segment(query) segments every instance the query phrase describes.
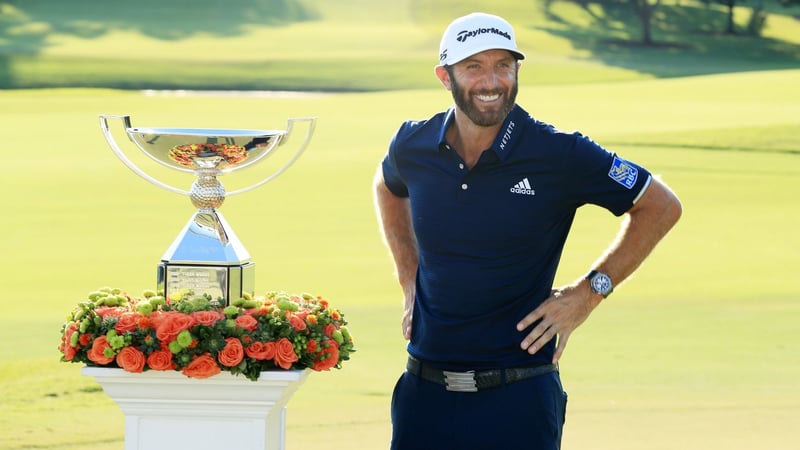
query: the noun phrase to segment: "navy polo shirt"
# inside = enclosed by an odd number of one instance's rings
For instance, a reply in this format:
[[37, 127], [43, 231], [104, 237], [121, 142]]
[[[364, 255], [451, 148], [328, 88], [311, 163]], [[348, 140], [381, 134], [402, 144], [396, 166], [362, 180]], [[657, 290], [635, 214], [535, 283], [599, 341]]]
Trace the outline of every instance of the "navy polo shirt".
[[519, 343], [530, 330], [518, 332], [515, 324], [549, 296], [562, 251], [577, 208], [588, 203], [599, 205], [619, 216], [628, 210], [650, 183], [650, 172], [611, 153], [580, 133], [565, 133], [533, 118], [519, 106], [514, 106], [491, 147], [483, 152], [471, 171], [445, 140], [445, 131], [455, 115], [452, 108], [427, 120], [405, 122], [396, 133], [382, 164], [386, 186], [394, 195], [410, 198], [412, 222], [418, 242], [419, 262], [411, 339], [408, 348], [410, 354], [446, 369], [459, 370], [509, 367], [551, 361], [555, 346], [554, 340], [532, 357], [520, 348]]

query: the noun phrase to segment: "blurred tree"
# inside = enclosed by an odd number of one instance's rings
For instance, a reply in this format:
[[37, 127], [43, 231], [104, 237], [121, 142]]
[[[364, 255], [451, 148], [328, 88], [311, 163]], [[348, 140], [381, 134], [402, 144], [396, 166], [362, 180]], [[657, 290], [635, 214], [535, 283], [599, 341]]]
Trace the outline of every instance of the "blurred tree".
[[642, 43], [646, 45], [652, 45], [653, 43], [651, 28], [652, 18], [656, 8], [660, 5], [660, 0], [630, 0], [633, 5], [641, 26], [642, 38]]
[[766, 24], [767, 19], [767, 15], [764, 10], [765, 4], [765, 0], [756, 0], [753, 6], [750, 17], [748, 21], [747, 30], [748, 34], [755, 36], [760, 36], [763, 29]]
[[716, 0], [717, 2], [726, 6], [728, 10], [727, 24], [725, 32], [728, 34], [736, 34], [734, 16], [735, 7], [737, 6], [737, 2], [745, 2], [748, 0]]

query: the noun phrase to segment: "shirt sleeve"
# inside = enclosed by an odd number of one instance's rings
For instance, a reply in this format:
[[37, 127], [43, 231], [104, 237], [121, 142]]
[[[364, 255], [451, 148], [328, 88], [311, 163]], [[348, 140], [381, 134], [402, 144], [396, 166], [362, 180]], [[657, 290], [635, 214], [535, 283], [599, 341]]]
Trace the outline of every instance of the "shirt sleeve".
[[598, 205], [607, 209], [618, 217], [628, 211], [641, 196], [650, 184], [652, 175], [647, 169], [616, 154], [608, 151], [598, 144], [586, 137], [576, 133], [576, 138], [572, 154], [568, 162], [571, 168], [568, 172], [570, 176], [570, 191], [574, 201], [579, 204], [589, 203]]
[[384, 181], [388, 189], [395, 195], [399, 197], [408, 197], [409, 195], [408, 189], [400, 174], [397, 155], [398, 152], [397, 137], [400, 131], [398, 130], [391, 142], [388, 150], [382, 162], [382, 168]]

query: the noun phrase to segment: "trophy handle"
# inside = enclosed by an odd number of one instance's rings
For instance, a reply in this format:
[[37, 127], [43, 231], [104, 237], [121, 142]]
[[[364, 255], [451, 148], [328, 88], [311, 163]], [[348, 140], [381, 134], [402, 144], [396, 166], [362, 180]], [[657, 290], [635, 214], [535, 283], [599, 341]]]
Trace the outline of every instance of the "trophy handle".
[[126, 115], [100, 115], [100, 125], [105, 138], [115, 155], [132, 171], [147, 181], [157, 186], [165, 189], [169, 191], [188, 196], [191, 192], [174, 187], [157, 180], [140, 169], [127, 157], [117, 144], [109, 128], [108, 119], [118, 119], [122, 120], [124, 128], [127, 129], [131, 127], [130, 116]]
[[291, 134], [295, 122], [308, 122], [307, 132], [304, 140], [299, 148], [288, 162], [270, 176], [248, 187], [228, 192], [227, 195], [230, 196], [250, 191], [263, 185], [271, 181], [280, 175], [290, 167], [301, 155], [306, 148], [314, 131], [316, 118], [312, 117], [304, 117], [300, 118], [289, 118], [288, 120], [286, 133], [277, 145], [283, 145], [288, 139]]

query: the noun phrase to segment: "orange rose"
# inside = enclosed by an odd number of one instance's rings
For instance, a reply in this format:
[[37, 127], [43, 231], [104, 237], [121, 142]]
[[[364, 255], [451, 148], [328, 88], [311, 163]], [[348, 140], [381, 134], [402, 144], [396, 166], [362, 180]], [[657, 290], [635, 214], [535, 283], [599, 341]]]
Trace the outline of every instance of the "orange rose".
[[88, 359], [93, 362], [99, 365], [106, 365], [114, 361], [114, 357], [108, 358], [104, 353], [105, 349], [110, 349], [110, 346], [105, 335], [103, 335], [94, 340], [91, 350], [87, 354]]
[[305, 321], [301, 318], [295, 315], [290, 315], [287, 312], [287, 315], [289, 315], [289, 322], [292, 327], [295, 331], [301, 331], [306, 329], [307, 327]]
[[218, 354], [218, 359], [220, 363], [227, 367], [233, 367], [238, 365], [244, 358], [244, 352], [241, 341], [234, 337], [226, 338], [226, 345]]
[[218, 320], [224, 319], [224, 315], [217, 311], [195, 311], [191, 315], [197, 323], [206, 326], [213, 326]]
[[59, 349], [64, 353], [64, 357], [66, 361], [71, 361], [76, 354], [76, 349], [71, 346], [72, 334], [78, 333], [79, 325], [76, 323], [72, 323], [64, 332]]
[[268, 305], [265, 304], [265, 305], [257, 308], [249, 309], [245, 311], [244, 312], [245, 315], [249, 315], [257, 317], [269, 314], [270, 310]]
[[208, 353], [205, 353], [195, 359], [189, 364], [183, 368], [182, 372], [185, 376], [193, 378], [207, 378], [219, 374], [221, 370], [212, 356]]
[[120, 367], [129, 372], [137, 373], [141, 373], [144, 368], [146, 359], [143, 353], [135, 347], [124, 347], [116, 357], [116, 362]]
[[71, 361], [75, 357], [77, 352], [75, 348], [70, 345], [72, 335], [78, 332], [77, 330], [78, 326], [75, 324], [67, 329], [63, 335], [61, 344], [60, 349], [63, 352], [65, 361]]
[[71, 346], [68, 343], [63, 345], [61, 349], [64, 355], [65, 362], [66, 361], [70, 361], [76, 356], [77, 352], [75, 348]]
[[306, 347], [306, 351], [309, 353], [316, 353], [318, 348], [317, 343], [317, 341], [313, 339], [310, 339], [307, 343]]
[[164, 317], [170, 313], [159, 311], [155, 311], [148, 316], [145, 316], [149, 318], [150, 322], [152, 328], [157, 329], [163, 321]]
[[257, 360], [271, 360], [275, 357], [276, 351], [276, 346], [274, 342], [270, 342], [264, 343], [265, 342], [256, 341], [244, 349], [245, 353], [248, 357], [253, 358]]
[[328, 324], [324, 327], [323, 331], [324, 335], [328, 337], [332, 337], [332, 336], [335, 330], [336, 332], [336, 327], [332, 324]]
[[117, 307], [103, 306], [97, 308], [94, 310], [96, 314], [105, 319], [107, 317], [120, 317], [124, 313], [128, 311], [125, 307]]
[[174, 370], [176, 366], [172, 359], [172, 353], [168, 350], [159, 350], [150, 354], [147, 358], [147, 366], [154, 370]]
[[159, 340], [163, 342], [171, 342], [175, 340], [178, 334], [182, 331], [190, 329], [195, 323], [195, 321], [191, 316], [177, 312], [171, 312], [164, 315], [159, 324], [156, 330], [156, 334]]
[[248, 331], [253, 331], [257, 329], [258, 325], [258, 321], [253, 316], [249, 315], [239, 315], [235, 320], [236, 326], [240, 328], [244, 329]]
[[138, 327], [138, 323], [139, 313], [127, 312], [119, 316], [117, 323], [115, 325], [115, 329], [117, 333], [122, 334], [126, 332], [131, 332], [135, 331]]
[[326, 371], [334, 367], [338, 362], [339, 357], [338, 344], [333, 339], [326, 342], [328, 343], [327, 347], [323, 349], [317, 356], [316, 354], [314, 365], [312, 369], [316, 371]]
[[298, 361], [298, 357], [295, 352], [292, 343], [286, 338], [281, 338], [276, 345], [276, 353], [274, 360], [277, 365], [284, 369], [289, 370], [294, 362]]

